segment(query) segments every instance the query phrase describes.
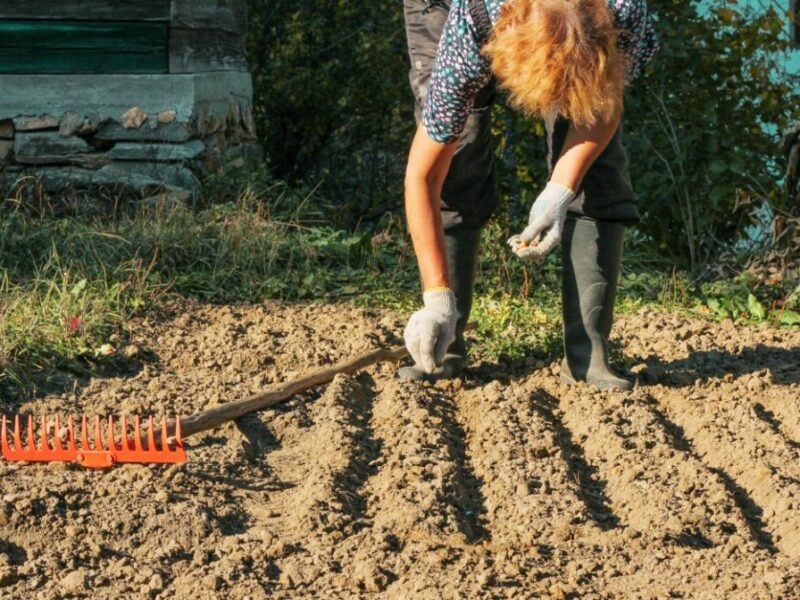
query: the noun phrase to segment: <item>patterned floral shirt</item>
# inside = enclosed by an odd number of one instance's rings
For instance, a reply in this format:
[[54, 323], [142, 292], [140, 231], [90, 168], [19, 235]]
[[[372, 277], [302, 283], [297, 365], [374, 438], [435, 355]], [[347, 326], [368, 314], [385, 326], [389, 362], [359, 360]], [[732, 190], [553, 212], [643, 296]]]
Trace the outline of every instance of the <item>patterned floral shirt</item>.
[[[439, 45], [428, 94], [423, 111], [423, 123], [428, 134], [433, 140], [442, 143], [450, 143], [457, 140], [471, 111], [474, 96], [491, 79], [491, 67], [489, 61], [480, 54], [480, 44], [469, 8], [469, 0], [453, 0]], [[628, 81], [633, 80], [658, 49], [658, 42], [649, 18], [646, 0], [606, 0], [620, 30], [618, 44], [629, 59]], [[496, 23], [502, 7], [508, 0], [485, 0], [492, 23]]]

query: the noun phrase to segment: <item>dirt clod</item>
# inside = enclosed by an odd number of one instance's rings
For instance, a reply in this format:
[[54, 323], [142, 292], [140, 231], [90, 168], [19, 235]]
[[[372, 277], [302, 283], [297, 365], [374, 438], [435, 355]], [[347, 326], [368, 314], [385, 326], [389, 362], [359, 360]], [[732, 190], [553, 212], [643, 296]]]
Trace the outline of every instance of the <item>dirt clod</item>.
[[87, 591], [87, 582], [88, 578], [86, 569], [79, 569], [66, 574], [60, 582], [60, 589], [63, 594], [77, 594]]

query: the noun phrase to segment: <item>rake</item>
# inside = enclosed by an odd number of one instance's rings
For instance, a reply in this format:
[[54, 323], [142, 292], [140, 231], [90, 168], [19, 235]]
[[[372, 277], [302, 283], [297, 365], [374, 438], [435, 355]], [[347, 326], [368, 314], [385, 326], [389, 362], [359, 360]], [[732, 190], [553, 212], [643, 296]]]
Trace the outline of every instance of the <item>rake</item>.
[[[167, 436], [167, 421], [162, 419], [160, 435], [156, 433], [153, 417], [148, 418], [146, 432], [143, 432], [140, 418], [136, 417], [133, 422], [133, 437], [128, 437], [129, 426], [125, 416], [121, 417], [119, 424], [119, 444], [116, 440], [114, 418], [109, 416], [104, 434], [100, 417], [95, 417], [91, 444], [89, 420], [84, 416], [81, 420], [79, 441], [77, 436], [73, 416], [67, 419], [66, 430], [62, 430], [59, 417], [55, 417], [54, 434], [51, 438], [48, 434], [48, 420], [46, 416], [42, 416], [37, 447], [33, 415], [28, 415], [26, 441], [24, 445], [20, 417], [14, 417], [13, 437], [13, 449], [9, 444], [8, 419], [3, 415], [0, 431], [3, 458], [10, 461], [39, 462], [75, 462], [86, 468], [108, 468], [117, 463], [181, 463], [186, 461], [186, 453], [183, 447], [180, 417], [173, 422], [174, 439]], [[159, 444], [155, 443], [158, 436]]]
[[[15, 416], [13, 422], [13, 431], [9, 431], [9, 420], [3, 415], [0, 429], [2, 456], [6, 461], [37, 462], [74, 462], [86, 468], [109, 468], [118, 463], [138, 463], [173, 464], [186, 462], [187, 457], [183, 442], [185, 437], [215, 428], [222, 424], [270, 407], [286, 400], [301, 392], [327, 384], [338, 374], [351, 374], [377, 363], [387, 361], [397, 362], [409, 355], [404, 345], [388, 349], [378, 349], [247, 398], [215, 407], [191, 416], [172, 419], [162, 419], [160, 429], [156, 427], [153, 417], [148, 417], [146, 429], [138, 416], [131, 423], [122, 415], [117, 426], [113, 417], [108, 417], [104, 432], [103, 419], [95, 417], [92, 423], [85, 415], [80, 421], [79, 436], [72, 416], [68, 418], [64, 430], [58, 417], [51, 421], [45, 416], [41, 417], [40, 430], [37, 437], [34, 417], [30, 415], [25, 419]], [[55, 435], [48, 435], [48, 424], [54, 422]], [[21, 432], [23, 420], [26, 424], [26, 433]]]

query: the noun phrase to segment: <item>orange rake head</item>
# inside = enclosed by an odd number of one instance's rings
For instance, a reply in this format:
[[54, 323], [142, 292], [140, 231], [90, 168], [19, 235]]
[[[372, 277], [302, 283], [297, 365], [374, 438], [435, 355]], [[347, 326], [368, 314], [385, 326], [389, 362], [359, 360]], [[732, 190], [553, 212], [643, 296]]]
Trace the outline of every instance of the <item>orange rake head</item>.
[[26, 440], [24, 444], [20, 416], [14, 417], [13, 436], [13, 448], [9, 443], [9, 422], [3, 415], [0, 430], [3, 459], [10, 461], [39, 462], [76, 462], [86, 468], [108, 468], [117, 463], [186, 463], [186, 453], [183, 446], [180, 417], [175, 420], [174, 439], [168, 438], [166, 418], [162, 421], [159, 439], [160, 445], [156, 443], [156, 433], [153, 417], [148, 418], [145, 445], [140, 418], [136, 417], [133, 423], [133, 436], [128, 438], [129, 425], [124, 416], [120, 420], [120, 443], [116, 441], [114, 417], [108, 417], [105, 437], [100, 417], [95, 417], [92, 440], [90, 445], [89, 422], [85, 416], [81, 419], [80, 440], [76, 439], [74, 419], [70, 416], [63, 431], [59, 417], [55, 418], [52, 439], [48, 435], [48, 419], [42, 416], [38, 447], [36, 441], [33, 416], [28, 416]]

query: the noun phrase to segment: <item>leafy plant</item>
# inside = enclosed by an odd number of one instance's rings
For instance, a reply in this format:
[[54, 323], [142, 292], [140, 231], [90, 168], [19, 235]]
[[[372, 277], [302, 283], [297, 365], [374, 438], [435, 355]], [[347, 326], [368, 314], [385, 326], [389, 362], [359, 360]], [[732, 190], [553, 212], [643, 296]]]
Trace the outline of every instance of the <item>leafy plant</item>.
[[642, 227], [661, 253], [671, 257], [676, 264], [696, 270], [716, 258], [722, 250], [741, 238], [764, 202], [779, 203], [782, 170], [778, 162], [780, 133], [800, 114], [800, 95], [796, 84], [783, 69], [789, 42], [785, 33], [785, 17], [772, 10], [751, 11], [730, 0], [672, 2], [668, 0], [650, 0], [651, 9], [656, 18], [662, 50], [642, 80], [631, 86], [626, 103], [626, 121], [633, 179], [640, 196], [644, 219]]
[[293, 183], [306, 179], [321, 181], [322, 196], [337, 199], [337, 210], [327, 217], [332, 221], [353, 225], [367, 213], [377, 220], [388, 208], [398, 208], [402, 199], [402, 175], [405, 163], [405, 152], [414, 126], [413, 99], [407, 83], [408, 62], [402, 18], [402, 4], [388, 0], [368, 2], [333, 2], [326, 0], [249, 0], [250, 25], [249, 48], [250, 63], [254, 74], [255, 112], [258, 128], [271, 168], [277, 177]]

